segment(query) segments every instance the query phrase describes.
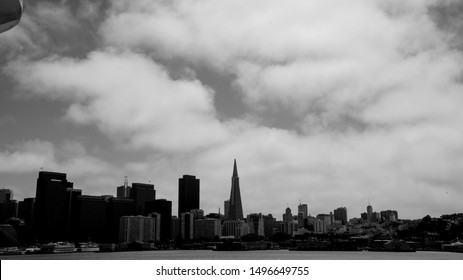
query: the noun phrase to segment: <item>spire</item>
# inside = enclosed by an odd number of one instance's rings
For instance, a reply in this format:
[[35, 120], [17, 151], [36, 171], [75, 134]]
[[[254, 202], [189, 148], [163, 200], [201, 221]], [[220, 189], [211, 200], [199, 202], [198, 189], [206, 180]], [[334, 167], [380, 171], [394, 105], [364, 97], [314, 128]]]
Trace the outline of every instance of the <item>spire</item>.
[[234, 162], [233, 177], [238, 177], [237, 167], [236, 160], [235, 158]]

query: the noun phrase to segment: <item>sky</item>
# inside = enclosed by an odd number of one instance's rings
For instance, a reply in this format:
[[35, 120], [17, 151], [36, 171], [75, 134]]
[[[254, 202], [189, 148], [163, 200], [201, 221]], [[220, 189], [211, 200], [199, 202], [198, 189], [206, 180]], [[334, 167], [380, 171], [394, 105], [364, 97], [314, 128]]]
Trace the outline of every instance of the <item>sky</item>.
[[463, 2], [458, 0], [291, 0], [178, 0], [98, 1], [39, 0], [26, 2], [26, 9], [18, 26], [0, 35], [0, 188], [11, 188], [17, 200], [35, 196], [36, 178], [40, 170], [62, 172], [86, 195], [114, 195], [126, 176], [130, 182], [154, 183], [157, 197], [173, 201], [173, 214], [177, 214], [178, 178], [185, 174], [195, 175], [201, 182], [200, 206], [207, 213], [219, 211], [230, 194], [233, 159], [237, 160], [244, 213], [271, 213], [279, 220], [288, 206], [296, 215], [298, 203], [308, 204], [309, 214], [328, 213], [339, 207], [347, 207], [348, 218], [359, 217], [370, 202], [374, 211], [397, 210], [400, 218], [415, 219], [463, 211]]

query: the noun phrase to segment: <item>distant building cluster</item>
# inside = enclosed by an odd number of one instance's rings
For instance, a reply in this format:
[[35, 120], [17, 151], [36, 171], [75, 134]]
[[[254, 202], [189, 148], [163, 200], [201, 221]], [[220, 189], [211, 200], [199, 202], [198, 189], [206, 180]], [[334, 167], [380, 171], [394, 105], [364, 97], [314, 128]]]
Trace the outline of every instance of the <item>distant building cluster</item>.
[[82, 190], [74, 188], [74, 184], [68, 181], [65, 173], [40, 171], [37, 179], [36, 198], [27, 198], [19, 202], [13, 199], [13, 192], [9, 189], [0, 189], [0, 223], [14, 223], [21, 226], [18, 234], [8, 233], [11, 240], [23, 238], [26, 243], [43, 243], [61, 241], [111, 243], [151, 242], [160, 243], [177, 241], [182, 242], [196, 240], [216, 240], [220, 238], [230, 238], [237, 239], [247, 236], [251, 236], [263, 238], [272, 236], [278, 233], [288, 236], [295, 236], [307, 234], [325, 234], [331, 232], [360, 234], [364, 233], [362, 223], [393, 222], [398, 220], [398, 213], [394, 209], [374, 213], [371, 205], [367, 205], [367, 212], [361, 214], [361, 219], [348, 219], [347, 207], [339, 207], [328, 214], [322, 213], [311, 217], [307, 204], [299, 203], [296, 214], [288, 206], [282, 215], [282, 220], [278, 221], [272, 214], [252, 213], [244, 216], [239, 180], [237, 164], [235, 159], [232, 173], [230, 195], [224, 202], [224, 213], [210, 213], [206, 215], [200, 207], [200, 179], [190, 174], [178, 179], [178, 207], [177, 215], [172, 214], [172, 201], [157, 197], [154, 185], [150, 183], [133, 183], [129, 185], [128, 178], [124, 177], [124, 183], [116, 189], [116, 196], [110, 195], [91, 196], [82, 194]]

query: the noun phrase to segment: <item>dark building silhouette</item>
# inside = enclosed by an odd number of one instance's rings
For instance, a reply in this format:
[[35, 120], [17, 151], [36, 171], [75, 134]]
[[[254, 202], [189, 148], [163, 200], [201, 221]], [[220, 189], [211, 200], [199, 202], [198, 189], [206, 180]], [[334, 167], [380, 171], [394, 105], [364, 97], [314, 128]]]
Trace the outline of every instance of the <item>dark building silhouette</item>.
[[12, 200], [1, 203], [0, 204], [0, 224], [3, 223], [4, 223], [10, 218], [15, 218], [17, 217], [18, 203], [16, 200]]
[[18, 205], [18, 218], [23, 219], [27, 226], [32, 226], [33, 218], [34, 218], [34, 214], [35, 198], [25, 198], [24, 200], [19, 202]]
[[370, 223], [373, 219], [373, 209], [371, 205], [369, 204], [367, 207], [367, 221], [370, 221]]
[[237, 169], [236, 158], [234, 161], [234, 165], [233, 174], [231, 180], [231, 189], [229, 202], [228, 207], [228, 216], [226, 217], [228, 220], [232, 220], [243, 219], [243, 212], [240, 192], [239, 179]]
[[180, 232], [183, 240], [190, 240], [194, 238], [194, 216], [191, 212], [186, 212], [181, 214], [180, 221]]
[[180, 236], [181, 238], [180, 227], [180, 218], [176, 216], [172, 216], [171, 219], [171, 234], [170, 239], [174, 240]]
[[181, 217], [181, 214], [189, 212], [193, 209], [200, 209], [200, 180], [194, 176], [188, 175], [183, 175], [183, 178], [179, 178], [178, 201], [178, 216]]
[[229, 200], [225, 200], [224, 203], [224, 218], [227, 219], [228, 217], [229, 205], [230, 201]]
[[131, 198], [131, 188], [132, 187], [128, 186], [128, 179], [126, 175], [124, 182], [124, 185], [117, 187], [117, 198]]
[[0, 203], [4, 203], [13, 200], [13, 194], [12, 190], [8, 189], [0, 189]]
[[165, 199], [156, 199], [158, 200], [150, 201], [146, 202], [146, 212], [150, 214], [151, 213], [157, 213], [161, 215], [160, 220], [160, 241], [166, 241], [171, 239], [171, 233], [172, 227], [171, 229], [172, 211], [172, 202]]
[[67, 234], [68, 238], [66, 239], [69, 241], [77, 241], [77, 237], [79, 221], [78, 210], [77, 205], [78, 207], [78, 199], [82, 194], [82, 190], [68, 188], [66, 192], [66, 202], [68, 206], [67, 207], [69, 210], [67, 224]]
[[154, 189], [154, 185], [152, 184], [136, 183], [132, 183], [131, 196], [131, 198], [135, 200], [136, 214], [137, 215], [144, 215], [146, 214], [145, 207], [145, 203], [149, 201], [154, 201], [156, 198], [156, 193]]
[[125, 216], [134, 216], [136, 211], [135, 203], [135, 199], [125, 199], [110, 197], [108, 199], [109, 203], [107, 213], [107, 228], [108, 232], [107, 241], [113, 243], [118, 243], [119, 237], [120, 217]]
[[36, 199], [34, 214], [34, 230], [39, 241], [42, 242], [59, 241], [68, 240], [69, 227], [71, 207], [71, 202], [66, 199], [67, 197], [71, 198], [73, 196], [68, 196], [68, 189], [73, 189], [73, 183], [67, 181], [66, 174], [60, 173], [41, 171], [37, 180]]
[[77, 198], [76, 205], [77, 227], [76, 236], [75, 240], [85, 242], [89, 241], [101, 243], [111, 241], [107, 238], [110, 234], [108, 228], [108, 220], [109, 200], [107, 197], [97, 196], [82, 195]]
[[341, 221], [342, 225], [347, 225], [347, 219], [348, 221], [347, 214], [347, 208], [345, 207], [340, 207], [334, 210], [334, 217], [335, 221]]
[[272, 215], [273, 214], [263, 215], [264, 227], [264, 234], [266, 237], [270, 237], [273, 233], [274, 229], [274, 224], [276, 220]]

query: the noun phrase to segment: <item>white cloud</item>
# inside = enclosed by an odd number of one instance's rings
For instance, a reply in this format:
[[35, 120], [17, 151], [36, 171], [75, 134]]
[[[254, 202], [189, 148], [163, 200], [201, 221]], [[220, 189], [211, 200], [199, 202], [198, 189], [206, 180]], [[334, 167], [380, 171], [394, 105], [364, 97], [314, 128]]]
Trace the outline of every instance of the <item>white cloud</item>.
[[[146, 153], [144, 158], [118, 161], [120, 168], [106, 165], [86, 152], [84, 147], [71, 143], [59, 148], [78, 157], [58, 161], [81, 175], [94, 169], [104, 174], [85, 179], [84, 185], [98, 185], [94, 190], [113, 189], [116, 183], [113, 176], [127, 175], [135, 181], [153, 181], [159, 196], [173, 200], [175, 210], [178, 176], [190, 173], [201, 178], [202, 206], [207, 211], [215, 211], [228, 198], [233, 158], [237, 158], [245, 212], [271, 212], [279, 218], [288, 202], [293, 208], [299, 200], [308, 204], [311, 214], [331, 211], [338, 206], [347, 206], [351, 217], [363, 212], [370, 199], [376, 210], [395, 208], [401, 217], [419, 217], [429, 213], [441, 214], [459, 210], [455, 197], [461, 197], [463, 143], [462, 120], [461, 53], [449, 47], [449, 38], [438, 29], [428, 12], [428, 7], [438, 1], [361, 0], [297, 1], [230, 0], [129, 1], [114, 1], [98, 34], [103, 37], [104, 48], [91, 52], [83, 59], [52, 55], [42, 60], [21, 60], [10, 63], [8, 68], [23, 88], [42, 96], [65, 101], [68, 105], [65, 118], [77, 124], [94, 124], [122, 149], [129, 147]], [[215, 92], [199, 80], [195, 74], [202, 66], [234, 78], [230, 86], [238, 86], [249, 108], [247, 120], [219, 121], [214, 106]], [[267, 108], [283, 108], [298, 117], [291, 128], [271, 128], [262, 124], [272, 111]], [[161, 63], [187, 63], [179, 78], [168, 71]], [[58, 158], [50, 148], [38, 158]], [[4, 159], [15, 159], [11, 152], [3, 152]]]
[[198, 80], [173, 80], [162, 66], [158, 65], [145, 56], [128, 52], [120, 53], [108, 51], [90, 53], [87, 59], [79, 60], [55, 57], [47, 60], [28, 63], [23, 62], [13, 63], [9, 68], [16, 76], [24, 88], [55, 98], [63, 99], [72, 102], [67, 113], [67, 118], [77, 123], [95, 123], [109, 137], [126, 142], [136, 147], [149, 147], [166, 151], [187, 151], [212, 145], [226, 136], [226, 132], [215, 118], [215, 110], [213, 106], [213, 91]]

